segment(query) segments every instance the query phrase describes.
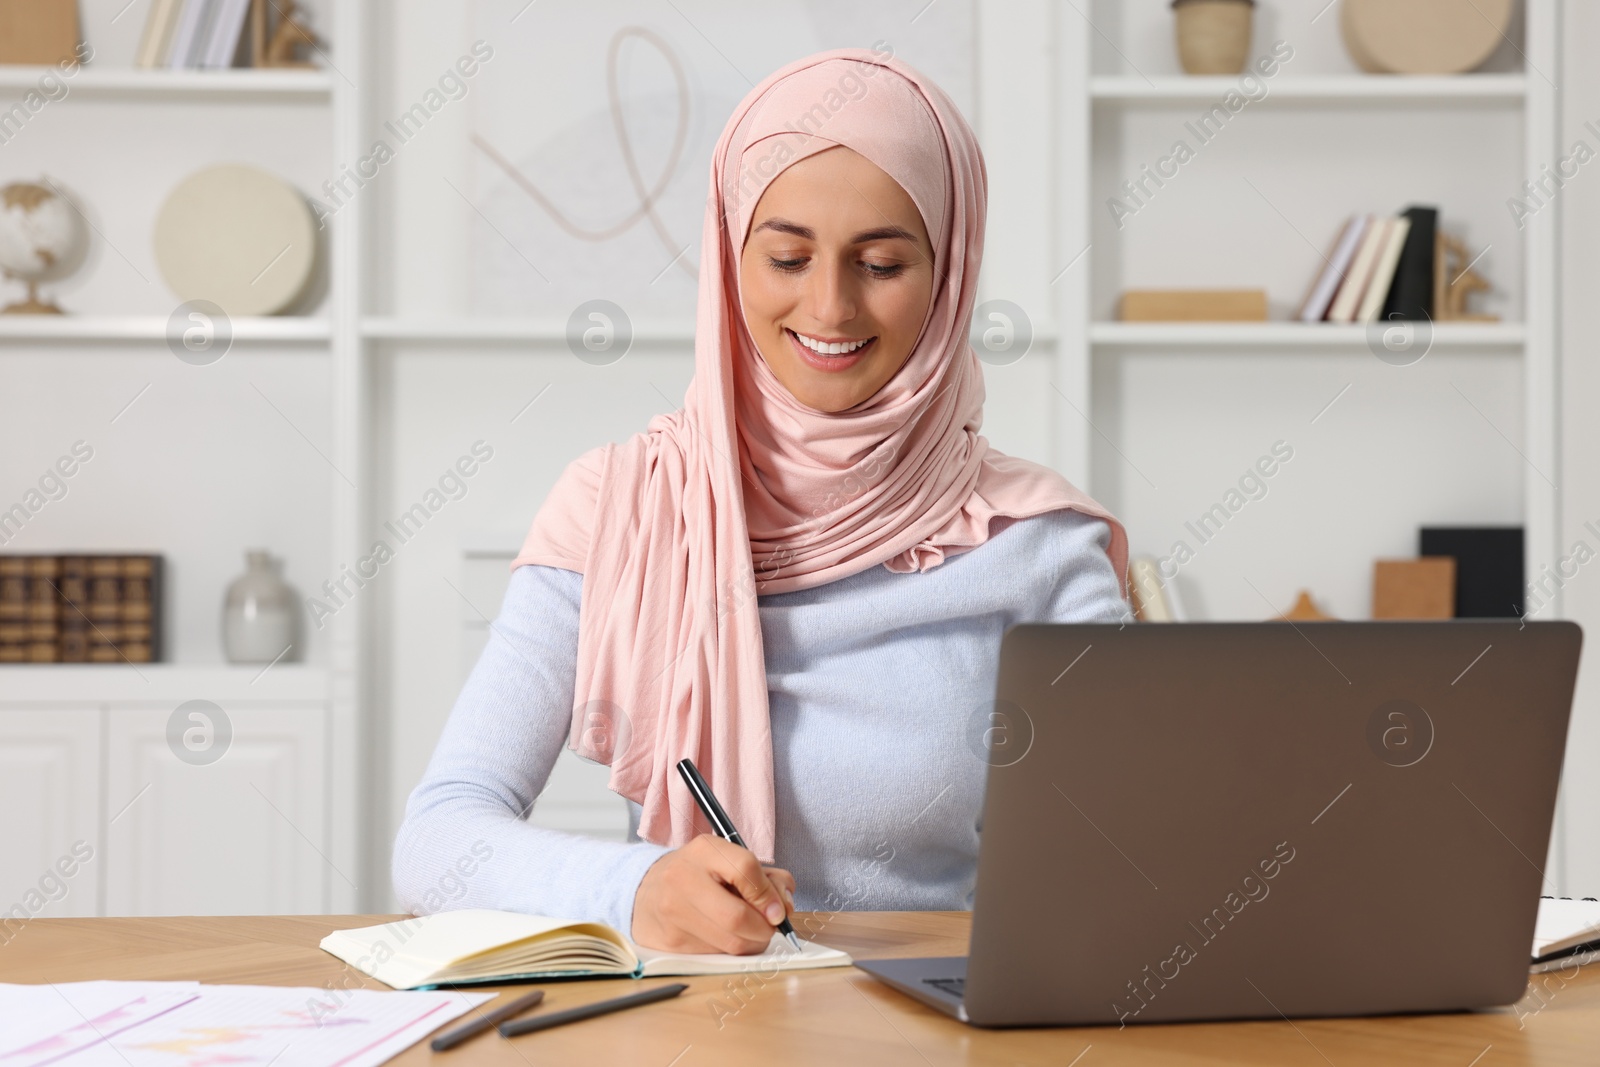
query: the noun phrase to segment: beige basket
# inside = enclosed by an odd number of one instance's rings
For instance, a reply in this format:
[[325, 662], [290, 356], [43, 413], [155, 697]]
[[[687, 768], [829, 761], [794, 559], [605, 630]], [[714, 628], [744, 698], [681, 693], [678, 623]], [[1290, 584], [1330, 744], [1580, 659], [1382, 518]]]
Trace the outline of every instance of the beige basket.
[[1341, 26], [1345, 44], [1353, 60], [1365, 71], [1376, 73], [1425, 74], [1458, 74], [1481, 67], [1507, 38], [1516, 7], [1514, 0], [1409, 0], [1404, 4], [1389, 0], [1345, 0], [1341, 5]]
[[1172, 0], [1175, 17], [1176, 42], [1181, 64], [1188, 74], [1238, 74], [1245, 68], [1251, 42], [1254, 0]]

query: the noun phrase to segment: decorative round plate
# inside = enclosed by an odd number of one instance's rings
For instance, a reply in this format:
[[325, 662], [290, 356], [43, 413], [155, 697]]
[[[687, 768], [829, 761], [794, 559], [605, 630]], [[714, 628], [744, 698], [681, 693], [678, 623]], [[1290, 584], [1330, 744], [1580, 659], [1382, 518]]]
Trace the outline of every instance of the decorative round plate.
[[231, 316], [274, 314], [289, 306], [304, 291], [316, 261], [316, 231], [311, 210], [297, 190], [272, 174], [244, 165], [219, 165], [195, 173], [174, 188], [158, 214], [154, 235], [155, 256], [166, 282], [182, 300], [210, 300]]
[[1342, 0], [1341, 22], [1344, 40], [1353, 60], [1366, 71], [1375, 73], [1436, 74], [1469, 72], [1484, 63], [1501, 43], [1511, 22], [1515, 0]]

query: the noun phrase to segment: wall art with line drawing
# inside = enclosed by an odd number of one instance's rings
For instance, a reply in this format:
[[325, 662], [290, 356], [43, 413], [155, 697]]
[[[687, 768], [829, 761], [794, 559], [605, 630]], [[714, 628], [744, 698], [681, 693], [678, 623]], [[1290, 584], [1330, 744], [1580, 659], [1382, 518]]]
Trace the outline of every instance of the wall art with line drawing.
[[624, 0], [599, 9], [537, 5], [519, 14], [527, 0], [475, 0], [467, 33], [493, 43], [495, 60], [483, 65], [469, 100], [468, 185], [459, 191], [470, 200], [473, 312], [563, 318], [578, 304], [597, 297], [613, 300], [635, 317], [688, 321], [693, 317], [710, 157], [725, 120], [749, 89], [783, 64], [823, 48], [884, 46], [937, 81], [972, 121], [976, 83], [973, 0], [888, 0], [866, 6], [846, 0], [787, 0], [769, 5], [758, 36], [728, 2]]

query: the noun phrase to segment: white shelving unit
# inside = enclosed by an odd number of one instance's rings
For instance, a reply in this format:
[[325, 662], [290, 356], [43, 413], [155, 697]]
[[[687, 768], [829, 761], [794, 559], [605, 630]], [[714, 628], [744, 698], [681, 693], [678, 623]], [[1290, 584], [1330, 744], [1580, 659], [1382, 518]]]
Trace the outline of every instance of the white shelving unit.
[[[1296, 323], [1171, 325], [1120, 323], [1107, 318], [1118, 290], [1149, 285], [1148, 279], [1128, 274], [1122, 233], [1095, 220], [1118, 187], [1094, 162], [1135, 140], [1127, 158], [1144, 158], [1170, 147], [1148, 131], [1163, 118], [1175, 138], [1184, 134], [1183, 122], [1241, 86], [1238, 76], [1188, 76], [1157, 70], [1136, 47], [1169, 34], [1165, 6], [1141, 1], [1114, 11], [1102, 0], [1081, 17], [1058, 20], [1063, 108], [1057, 159], [1068, 209], [1059, 230], [1063, 261], [1081, 248], [1081, 260], [1059, 280], [1056, 317], [1064, 326], [1057, 352], [1057, 380], [1065, 400], [1058, 417], [1062, 466], [1099, 493], [1091, 462], [1098, 431], [1080, 413], [1093, 411], [1094, 375], [1137, 353], [1276, 353], [1286, 360], [1357, 353], [1366, 346], [1364, 327]], [[1328, 127], [1342, 137], [1352, 121], [1378, 141], [1442, 114], [1513, 116], [1521, 122], [1520, 140], [1463, 146], [1463, 165], [1475, 154], [1515, 158], [1517, 174], [1537, 175], [1541, 164], [1557, 159], [1558, 0], [1526, 0], [1525, 40], [1511, 46], [1529, 71], [1478, 73], [1456, 76], [1388, 76], [1304, 68], [1339, 51], [1336, 43], [1310, 48], [1302, 35], [1295, 44], [1318, 57], [1286, 65], [1271, 79], [1257, 79], [1266, 92], [1233, 121], [1243, 123], [1269, 112]], [[1531, 468], [1554, 477], [1558, 439], [1555, 320], [1557, 206], [1534, 214], [1527, 222], [1519, 255], [1495, 260], [1496, 281], [1522, 299], [1521, 315], [1497, 324], [1440, 323], [1433, 330], [1434, 352], [1513, 354], [1520, 358], [1524, 431], [1518, 444]], [[1534, 576], [1557, 558], [1557, 495], [1550, 479], [1529, 475], [1520, 509], [1527, 532], [1527, 573]], [[1321, 159], [1288, 154], [1253, 172], [1257, 194], [1266, 169], [1281, 188], [1293, 181], [1313, 182]], [[1338, 38], [1335, 16], [1301, 25], [1288, 18], [1306, 5], [1283, 3], [1277, 21], [1302, 34]], [[1388, 204], [1350, 200], [1336, 209], [1340, 217], [1358, 211], [1397, 212], [1405, 202], [1422, 199], [1397, 186]], [[1293, 280], [1293, 300], [1321, 262], [1307, 254], [1304, 275]], [[1191, 275], [1179, 285], [1228, 287], [1230, 280]], [[1332, 241], [1322, 229], [1298, 237], [1320, 251]], [[1518, 189], [1508, 183], [1484, 197], [1497, 206]], [[1456, 204], [1441, 201], [1441, 225], [1450, 230]], [[1170, 215], [1162, 218], [1176, 243], [1186, 238]], [[1207, 158], [1214, 171], [1238, 164], [1235, 158]], [[1386, 165], [1376, 147], [1369, 156], [1377, 173]], [[1279, 316], [1288, 293], [1273, 293]], [[1215, 140], [1222, 145], [1233, 131], [1224, 129]], [[1293, 245], [1297, 238], [1284, 228], [1281, 237]], [[1133, 167], [1116, 177], [1139, 177]], [[1213, 157], [1228, 149], [1204, 147]]]
[[[1256, 19], [1297, 51], [1234, 116], [1162, 185], [1149, 181], [1120, 226], [1107, 220], [1107, 203], [1179, 139], [1196, 140], [1184, 125], [1242, 86], [1238, 76], [1189, 77], [1175, 71], [1168, 6], [1155, 0], [1100, 0], [1058, 20], [1060, 115], [1056, 163], [1066, 209], [1057, 230], [1059, 263], [1073, 263], [1056, 284], [1055, 318], [1063, 325], [1055, 356], [1059, 465], [1132, 523], [1136, 551], [1159, 556], [1168, 548], [1150, 532], [1177, 528], [1191, 497], [1220, 493], [1227, 484], [1190, 486], [1199, 466], [1181, 457], [1140, 454], [1149, 430], [1240, 454], [1282, 436], [1313, 457], [1338, 454], [1349, 478], [1321, 468], [1329, 499], [1254, 504], [1255, 541], [1235, 541], [1287, 588], [1323, 589], [1342, 556], [1412, 556], [1416, 525], [1520, 524], [1526, 532], [1525, 573], [1531, 581], [1560, 558], [1559, 202], [1540, 207], [1520, 229], [1507, 223], [1506, 206], [1527, 179], [1560, 159], [1561, 0], [1525, 0], [1519, 23], [1486, 71], [1454, 76], [1385, 76], [1359, 73], [1343, 54], [1336, 9], [1281, 0]], [[1287, 322], [1342, 220], [1357, 211], [1396, 215], [1408, 203], [1438, 204], [1443, 229], [1465, 235], [1485, 260], [1505, 322], [1435, 324], [1428, 357], [1406, 375], [1373, 359], [1364, 327]], [[1112, 321], [1117, 294], [1126, 288], [1267, 288], [1275, 321], [1262, 324], [1146, 324]], [[1268, 531], [1276, 506], [1325, 515], [1321, 529], [1302, 523], [1276, 540]], [[1552, 877], [1560, 883], [1581, 841], [1569, 838], [1563, 810], [1551, 854]], [[1359, 515], [1411, 515], [1409, 537], [1373, 538]], [[1286, 606], [1242, 590], [1231, 594], [1234, 617], [1263, 617]], [[1447, 481], [1476, 507], [1450, 513], [1434, 487]], [[1334, 401], [1367, 405], [1345, 431]], [[1205, 547], [1214, 575], [1227, 548]], [[1220, 597], [1213, 579], [1195, 605]], [[1561, 617], [1559, 595], [1538, 616]], [[1265, 54], [1273, 42], [1258, 35], [1252, 53]], [[1356, 464], [1385, 462], [1356, 477]], [[1410, 500], [1400, 470], [1418, 487]], [[1296, 493], [1287, 475], [1279, 498]]]
[[[0, 317], [0, 377], [21, 386], [7, 412], [20, 443], [65, 447], [76, 435], [94, 443], [97, 457], [77, 476], [115, 479], [134, 523], [72, 523], [72, 495], [35, 516], [42, 537], [10, 541], [8, 552], [150, 550], [169, 555], [167, 662], [141, 665], [0, 665], [0, 742], [8, 808], [40, 813], [29, 833], [6, 839], [3, 893], [11, 902], [79, 836], [94, 847], [96, 872], [45, 914], [359, 911], [361, 767], [356, 604], [338, 613], [321, 633], [303, 629], [300, 660], [248, 666], [223, 663], [216, 637], [223, 584], [243, 564], [230, 538], [291, 537], [298, 551], [268, 545], [307, 573], [290, 576], [303, 595], [352, 556], [358, 491], [338, 474], [359, 470], [360, 342], [354, 323], [355, 212], [332, 220], [325, 245], [331, 266], [301, 314], [232, 319], [229, 356], [210, 367], [184, 367], [168, 349], [169, 315], [181, 301], [166, 289], [150, 255], [147, 229], [166, 187], [212, 162], [247, 162], [275, 172], [309, 192], [355, 151], [362, 16], [358, 4], [311, 0], [313, 23], [338, 46], [337, 70], [142, 70], [91, 63], [65, 75], [53, 68], [0, 67], [0, 99], [9, 105], [53, 77], [65, 88], [24, 124], [7, 132], [8, 181], [42, 173], [66, 185], [90, 227], [91, 257], [78, 276], [47, 288], [72, 312], [125, 299], [140, 312]], [[232, 721], [231, 746], [215, 766], [189, 766], [171, 751], [169, 715], [192, 699], [214, 702]], [[269, 477], [257, 491], [230, 487], [231, 500], [163, 493], [184, 481], [175, 459], [225, 485], [234, 466], [246, 480], [272, 465], [250, 441], [268, 439], [287, 465], [305, 465], [304, 487]], [[256, 434], [225, 435], [240, 395], [260, 402]], [[225, 566], [173, 542], [228, 543]], [[326, 456], [316, 452], [323, 423], [335, 428]], [[117, 145], [133, 134], [143, 152], [127, 159]], [[19, 485], [39, 473], [15, 467]], [[121, 525], [152, 532], [117, 536]]]

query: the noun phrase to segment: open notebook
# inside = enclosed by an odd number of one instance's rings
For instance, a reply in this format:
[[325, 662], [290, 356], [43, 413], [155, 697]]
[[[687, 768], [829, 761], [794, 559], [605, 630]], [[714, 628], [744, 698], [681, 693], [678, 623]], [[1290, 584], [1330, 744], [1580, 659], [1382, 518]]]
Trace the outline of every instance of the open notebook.
[[1592, 898], [1577, 900], [1569, 898], [1541, 897], [1537, 916], [1533, 952], [1532, 971], [1539, 972], [1566, 969], [1600, 960], [1600, 902]]
[[472, 909], [443, 912], [381, 925], [334, 932], [319, 942], [322, 948], [355, 968], [397, 989], [427, 989], [443, 985], [586, 976], [642, 977], [697, 975], [849, 966], [853, 959], [844, 952], [802, 940], [799, 952], [776, 931], [766, 952], [758, 955], [672, 954], [638, 946], [608, 925], [490, 910]]

